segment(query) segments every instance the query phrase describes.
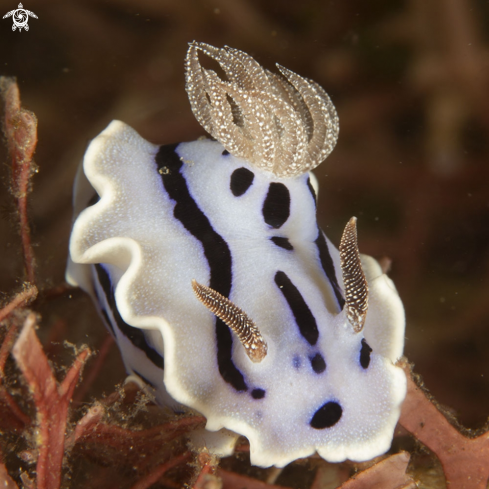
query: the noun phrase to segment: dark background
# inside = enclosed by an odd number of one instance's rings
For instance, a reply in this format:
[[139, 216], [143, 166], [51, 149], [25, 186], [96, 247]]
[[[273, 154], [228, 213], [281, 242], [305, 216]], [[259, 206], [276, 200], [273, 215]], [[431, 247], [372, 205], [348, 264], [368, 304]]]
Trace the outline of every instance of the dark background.
[[[17, 76], [24, 106], [36, 113], [39, 120], [39, 142], [35, 158], [40, 172], [34, 177], [30, 205], [39, 286], [46, 288], [62, 284], [71, 222], [71, 188], [74, 175], [87, 143], [113, 119], [123, 120], [152, 142], [163, 143], [192, 140], [204, 133], [192, 115], [184, 87], [183, 62], [189, 41], [200, 40], [220, 47], [226, 44], [245, 51], [271, 70], [276, 62], [320, 83], [332, 97], [340, 118], [339, 144], [329, 158], [315, 171], [320, 183], [319, 222], [332, 241], [338, 244], [343, 227], [352, 214], [359, 218], [360, 251], [378, 257], [392, 258], [392, 276], [406, 305], [407, 319], [405, 353], [438, 401], [451, 409], [468, 428], [481, 428], [489, 414], [489, 173], [488, 164], [489, 96], [488, 45], [489, 3], [473, 0], [350, 1], [152, 0], [65, 1], [25, 0], [24, 6], [39, 17], [29, 21], [29, 32], [12, 32], [12, 18], [0, 20], [0, 75]], [[88, 299], [77, 290], [53, 300], [38, 303], [35, 308], [43, 315], [39, 332], [52, 359], [65, 355], [64, 340], [99, 348], [106, 334]], [[20, 289], [24, 277], [13, 202], [8, 190], [8, 159], [3, 144], [0, 148], [0, 295], [3, 302]], [[115, 347], [92, 394], [110, 391], [125, 376]], [[0, 0], [0, 17], [17, 7], [18, 0]]]

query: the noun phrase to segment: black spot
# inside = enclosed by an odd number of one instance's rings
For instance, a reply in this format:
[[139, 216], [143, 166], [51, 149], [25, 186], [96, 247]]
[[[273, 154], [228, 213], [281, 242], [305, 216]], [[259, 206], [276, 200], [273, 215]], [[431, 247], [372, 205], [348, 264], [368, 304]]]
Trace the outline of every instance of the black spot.
[[308, 176], [307, 185], [308, 187], [311, 194], [312, 194], [315, 204], [317, 204], [317, 197], [316, 192], [311, 182], [311, 178], [309, 177]]
[[[143, 351], [149, 360], [156, 366], [162, 370], [164, 367], [164, 363], [162, 355], [161, 355], [149, 345], [144, 333], [141, 329], [128, 325], [122, 318], [116, 306], [115, 297], [109, 274], [101, 264], [94, 264], [99, 282], [106, 297], [107, 303], [111, 311], [117, 326], [121, 333], [127, 337], [135, 347]], [[106, 319], [108, 320], [108, 316], [106, 315]]]
[[254, 174], [249, 170], [243, 167], [233, 170], [230, 181], [230, 188], [234, 196], [238, 197], [244, 194], [252, 184], [254, 178]]
[[269, 186], [269, 190], [263, 205], [262, 212], [265, 222], [272, 227], [278, 229], [286, 222], [290, 214], [290, 192], [284, 184], [272, 182]]
[[[209, 286], [223, 295], [229, 297], [232, 281], [232, 259], [229, 247], [223, 238], [213, 228], [208, 219], [191, 196], [184, 176], [180, 173], [183, 163], [176, 151], [177, 144], [161, 146], [155, 158], [158, 169], [166, 166], [172, 171], [161, 175], [164, 187], [171, 199], [175, 201], [174, 215], [189, 232], [193, 236], [201, 242], [210, 270], [210, 281]], [[217, 318], [215, 323], [217, 350], [217, 360], [219, 371], [224, 380], [231, 385], [238, 391], [247, 391], [247, 386], [243, 375], [235, 365], [232, 358], [232, 347], [233, 341], [230, 329], [221, 319]]]
[[217, 359], [219, 371], [224, 380], [239, 392], [247, 391], [248, 388], [243, 375], [239, 369], [235, 365], [232, 358], [232, 349], [233, 341], [229, 327], [220, 319], [216, 317], [215, 329], [216, 327]]
[[330, 401], [325, 404], [320, 408], [316, 412], [312, 418], [310, 422], [310, 426], [316, 429], [320, 429], [329, 428], [335, 425], [340, 419], [342, 415], [342, 409], [340, 405], [336, 402]]
[[256, 388], [252, 390], [251, 394], [254, 400], [255, 399], [261, 399], [265, 397], [266, 391], [262, 389], [258, 388]]
[[319, 374], [323, 372], [326, 368], [326, 364], [324, 359], [320, 353], [317, 353], [314, 357], [310, 358], [311, 366], [315, 373]]
[[315, 242], [318, 249], [320, 261], [323, 269], [333, 288], [333, 290], [339, 306], [341, 311], [343, 309], [345, 302], [343, 297], [342, 292], [339, 286], [336, 275], [333, 261], [329, 251], [326, 239], [321, 229], [318, 229], [318, 237]]
[[370, 355], [372, 351], [372, 349], [368, 344], [365, 339], [362, 339], [361, 343], [362, 345], [360, 353], [360, 365], [365, 369], [367, 369], [370, 363]]
[[288, 238], [275, 236], [270, 238], [271, 241], [276, 245], [284, 249], [291, 251], [294, 249], [290, 242], [289, 242]]
[[314, 317], [299, 291], [284, 272], [278, 271], [275, 276], [275, 282], [284, 296], [295, 318], [301, 334], [311, 345], [315, 345], [318, 339], [318, 328]]
[[222, 155], [224, 156], [229, 155], [229, 151], [225, 149], [222, 151]]
[[293, 358], [292, 362], [293, 366], [295, 369], [299, 369], [300, 368], [302, 363], [299, 355], [295, 355]]

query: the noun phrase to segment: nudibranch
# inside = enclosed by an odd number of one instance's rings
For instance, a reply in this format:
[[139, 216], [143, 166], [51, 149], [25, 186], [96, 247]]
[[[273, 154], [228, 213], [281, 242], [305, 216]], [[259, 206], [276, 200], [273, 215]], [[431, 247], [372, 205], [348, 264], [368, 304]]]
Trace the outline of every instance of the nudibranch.
[[[311, 171], [331, 153], [338, 136], [338, 117], [330, 98], [319, 85], [278, 65], [279, 75], [262, 68], [253, 58], [239, 50], [192, 42], [186, 60], [186, 88], [195, 117], [213, 138], [161, 146], [146, 141], [124, 123], [115, 120], [89, 144], [75, 186], [75, 220], [71, 237], [67, 280], [87, 291], [93, 298], [107, 327], [118, 343], [128, 375], [152, 389], [158, 402], [179, 412], [189, 408], [207, 417], [207, 427], [192, 438], [219, 455], [230, 454], [239, 434], [249, 439], [252, 465], [281, 467], [298, 458], [316, 453], [330, 462], [367, 460], [388, 451], [406, 391], [406, 376], [396, 364], [404, 349], [404, 309], [394, 286], [374, 259], [359, 254], [355, 217], [348, 222], [337, 250], [318, 226], [316, 218], [317, 183]], [[225, 73], [222, 77], [202, 66], [199, 57], [205, 55], [216, 61]]]

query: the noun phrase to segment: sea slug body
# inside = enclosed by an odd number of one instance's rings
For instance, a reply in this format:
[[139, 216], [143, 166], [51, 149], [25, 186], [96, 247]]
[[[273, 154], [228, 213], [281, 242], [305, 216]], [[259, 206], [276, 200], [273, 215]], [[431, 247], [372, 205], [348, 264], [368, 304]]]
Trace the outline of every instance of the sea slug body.
[[[394, 286], [374, 259], [358, 254], [356, 219], [349, 220], [338, 251], [319, 228], [316, 218], [317, 187], [311, 171], [331, 153], [338, 136], [338, 117], [330, 98], [319, 85], [279, 66], [281, 75], [271, 73], [242, 51], [191, 42], [186, 61], [187, 90], [193, 112], [206, 131], [214, 138], [161, 146], [147, 142], [123, 122], [114, 121], [90, 143], [75, 185], [75, 214], [67, 273], [68, 281], [85, 289], [93, 298], [108, 329], [117, 340], [128, 374], [154, 389], [158, 402], [179, 411], [188, 407], [207, 417], [206, 429], [195, 437], [219, 455], [229, 454], [239, 434], [249, 439], [251, 462], [262, 467], [283, 465], [316, 452], [330, 462], [367, 460], [388, 451], [406, 391], [405, 374], [395, 363], [402, 354], [404, 339], [404, 309]], [[201, 65], [199, 56], [208, 55], [221, 65], [227, 80]]]

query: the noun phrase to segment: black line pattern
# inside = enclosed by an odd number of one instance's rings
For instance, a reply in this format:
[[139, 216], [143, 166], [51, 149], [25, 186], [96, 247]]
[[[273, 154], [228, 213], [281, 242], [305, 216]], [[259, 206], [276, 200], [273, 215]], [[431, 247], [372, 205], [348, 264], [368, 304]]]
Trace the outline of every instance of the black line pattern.
[[[201, 242], [210, 270], [210, 287], [224, 296], [229, 298], [232, 282], [232, 260], [230, 250], [226, 242], [213, 228], [207, 217], [200, 209], [190, 193], [185, 179], [180, 171], [183, 164], [175, 150], [178, 144], [161, 146], [156, 156], [157, 170], [165, 168], [170, 171], [161, 171], [163, 185], [169, 196], [175, 203], [174, 216], [195, 238]], [[224, 380], [231, 385], [238, 391], [244, 391], [248, 389], [242, 373], [235, 366], [232, 357], [232, 347], [233, 341], [230, 329], [222, 320], [216, 318], [216, 329], [217, 359], [219, 371]]]
[[338, 283], [336, 275], [333, 261], [329, 251], [326, 239], [322, 230], [318, 228], [318, 237], [315, 242], [318, 249], [320, 261], [323, 269], [327, 277], [332, 285], [334, 293], [341, 311], [343, 310], [345, 302], [343, 295]]
[[133, 372], [138, 376], [142, 379], [141, 380], [151, 387], [156, 390], [156, 386], [151, 382], [144, 376], [140, 373], [134, 369], [133, 368]]
[[149, 345], [146, 338], [143, 330], [129, 325], [122, 319], [116, 305], [114, 292], [109, 275], [102, 264], [96, 264], [95, 267], [99, 282], [106, 296], [107, 303], [111, 311], [118, 328], [131, 342], [134, 346], [143, 351], [149, 360], [157, 367], [164, 370], [164, 360], [162, 355], [161, 355]]
[[311, 182], [311, 178], [309, 177], [308, 176], [307, 185], [309, 190], [313, 197], [315, 204], [316, 206], [317, 204], [317, 195], [315, 190]]
[[307, 340], [310, 345], [315, 345], [318, 339], [319, 334], [315, 318], [299, 291], [283, 271], [278, 271], [275, 276], [275, 282], [284, 296], [294, 316], [301, 335]]

